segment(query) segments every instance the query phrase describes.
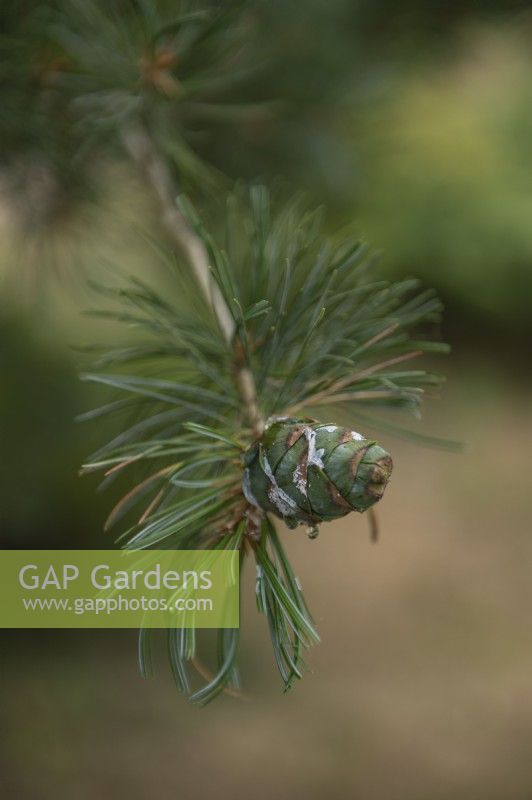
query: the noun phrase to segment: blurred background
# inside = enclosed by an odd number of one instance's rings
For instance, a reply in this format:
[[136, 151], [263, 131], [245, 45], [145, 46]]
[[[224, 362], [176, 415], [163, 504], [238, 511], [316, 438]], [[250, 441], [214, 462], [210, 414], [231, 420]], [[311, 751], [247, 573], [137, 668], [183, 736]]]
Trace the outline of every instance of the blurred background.
[[[449, 376], [441, 401], [428, 405], [420, 430], [463, 440], [469, 447], [460, 455], [425, 449], [381, 435], [394, 457], [395, 473], [379, 512], [382, 533], [378, 546], [369, 543], [364, 518], [328, 525], [313, 543], [299, 533], [282, 531], [324, 641], [308, 655], [312, 671], [288, 696], [281, 696], [264, 621], [254, 612], [253, 575], [247, 575], [242, 658], [246, 700], [222, 698], [202, 711], [189, 706], [176, 692], [162, 653], [153, 681], [143, 681], [137, 673], [135, 632], [28, 631], [0, 633], [0, 787], [8, 798], [100, 797], [340, 798], [529, 800], [532, 789], [532, 694], [530, 450], [532, 446], [531, 329], [532, 325], [532, 4], [526, 2], [310, 0], [294, 3], [272, 0], [247, 4], [240, 20], [244, 79], [228, 80], [223, 103], [201, 99], [174, 119], [166, 69], [150, 74], [149, 119], [157, 119], [162, 142], [180, 142], [171, 155], [181, 186], [207, 208], [228, 180], [256, 178], [305, 191], [310, 201], [324, 204], [330, 230], [350, 224], [380, 252], [380, 271], [389, 277], [415, 275], [439, 291], [448, 309], [442, 335], [454, 347], [451, 357], [435, 365]], [[157, 7], [163, 16], [180, 3], [117, 1], [106, 23], [105, 3], [61, 2], [4, 2], [0, 11], [0, 542], [3, 548], [114, 546], [101, 527], [113, 497], [95, 492], [96, 481], [78, 478], [79, 464], [113, 430], [111, 422], [77, 425], [74, 417], [94, 405], [93, 390], [78, 380], [79, 346], [112, 339], [113, 329], [83, 313], [96, 302], [89, 283], [122, 272], [162, 281], [161, 251], [169, 250], [151, 194], [112, 136], [118, 111], [112, 78], [127, 87], [129, 65], [118, 57], [121, 31], [134, 32], [139, 8]], [[107, 77], [98, 74], [93, 33], [102, 23], [110, 39], [100, 38]], [[74, 68], [69, 48], [81, 55]]]

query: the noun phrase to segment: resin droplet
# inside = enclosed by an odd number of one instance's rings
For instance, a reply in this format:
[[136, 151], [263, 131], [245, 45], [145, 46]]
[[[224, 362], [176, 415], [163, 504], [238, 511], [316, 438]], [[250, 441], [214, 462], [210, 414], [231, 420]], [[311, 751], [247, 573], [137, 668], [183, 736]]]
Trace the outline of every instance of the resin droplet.
[[319, 528], [315, 525], [314, 525], [307, 528], [307, 535], [309, 539], [313, 540], [317, 538], [319, 534]]

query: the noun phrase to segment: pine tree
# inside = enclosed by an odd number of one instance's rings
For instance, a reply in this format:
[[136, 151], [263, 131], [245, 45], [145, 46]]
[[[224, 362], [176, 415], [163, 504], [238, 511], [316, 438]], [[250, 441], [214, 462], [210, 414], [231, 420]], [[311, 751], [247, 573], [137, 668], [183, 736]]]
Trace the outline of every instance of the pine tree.
[[[382, 496], [393, 465], [390, 456], [374, 441], [351, 429], [355, 423], [397, 430], [373, 414], [380, 409], [398, 409], [418, 415], [424, 392], [442, 382], [439, 376], [409, 364], [424, 354], [448, 350], [422, 333], [442, 316], [439, 299], [410, 279], [391, 284], [376, 278], [374, 260], [368, 248], [348, 235], [326, 236], [321, 211], [309, 211], [302, 198], [284, 202], [262, 185], [232, 187], [194, 150], [195, 126], [239, 119], [258, 112], [253, 103], [223, 105], [251, 68], [241, 63], [249, 16], [248, 3], [194, 4], [144, 0], [108, 4], [97, 0], [73, 0], [37, 7], [23, 22], [35, 26], [44, 40], [37, 74], [34, 56], [14, 71], [12, 90], [34, 98], [49, 162], [63, 137], [82, 166], [93, 150], [126, 153], [157, 200], [163, 226], [177, 253], [168, 261], [173, 289], [165, 293], [137, 279], [98, 288], [110, 305], [99, 314], [124, 324], [124, 341], [100, 353], [83, 379], [106, 386], [113, 396], [85, 419], [114, 414], [119, 433], [87, 460], [84, 471], [103, 471], [105, 486], [122, 476], [130, 485], [112, 510], [107, 525], [122, 526], [119, 542], [126, 548], [237, 549], [243, 561], [255, 560], [257, 607], [267, 619], [274, 655], [286, 691], [303, 674], [305, 649], [320, 640], [274, 521], [277, 516], [293, 528], [304, 524], [313, 538], [322, 523], [354, 511], [368, 514], [373, 535], [377, 531], [373, 506]], [[169, 655], [178, 687], [200, 705], [238, 686], [238, 629], [219, 631], [217, 671], [198, 689], [189, 675], [191, 667], [205, 674], [197, 658], [194, 630], [168, 630]], [[200, 202], [205, 185], [217, 188], [216, 212], [200, 211], [180, 192], [184, 184]], [[149, 656], [149, 631], [140, 632], [140, 661], [145, 672]], [[17, 117], [10, 119], [12, 143], [33, 148], [36, 142], [17, 139]]]

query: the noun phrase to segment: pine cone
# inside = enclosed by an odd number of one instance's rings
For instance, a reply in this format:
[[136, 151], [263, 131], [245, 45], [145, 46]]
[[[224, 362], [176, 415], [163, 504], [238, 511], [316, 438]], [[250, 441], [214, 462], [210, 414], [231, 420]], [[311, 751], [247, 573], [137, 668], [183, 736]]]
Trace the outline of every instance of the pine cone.
[[267, 426], [262, 438], [250, 447], [244, 457], [243, 490], [248, 502], [283, 519], [289, 527], [294, 528], [301, 523], [312, 526], [341, 517], [352, 511], [364, 512], [381, 498], [391, 473], [393, 464], [390, 455], [375, 442], [365, 439], [361, 434], [333, 424], [324, 424], [302, 419], [273, 418]]

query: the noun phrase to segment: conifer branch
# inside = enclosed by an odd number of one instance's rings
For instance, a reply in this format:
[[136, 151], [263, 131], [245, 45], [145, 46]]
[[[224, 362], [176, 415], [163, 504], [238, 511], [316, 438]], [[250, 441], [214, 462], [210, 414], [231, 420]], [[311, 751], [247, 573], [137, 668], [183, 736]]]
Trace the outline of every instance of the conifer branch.
[[208, 255], [204, 244], [192, 230], [175, 202], [175, 195], [168, 169], [164, 161], [159, 155], [147, 130], [139, 126], [129, 128], [123, 132], [122, 139], [128, 153], [139, 167], [154, 191], [162, 212], [162, 220], [169, 235], [185, 256], [207, 301], [212, 308], [226, 343], [231, 344], [235, 331], [234, 321], [218, 288], [212, 280], [210, 273]]
[[[83, 377], [118, 392], [118, 398], [85, 416], [92, 419], [108, 413], [126, 413], [128, 422], [117, 436], [91, 456], [84, 471], [102, 471], [105, 485], [125, 472], [135, 484], [114, 507], [107, 525], [125, 527], [118, 539], [126, 549], [239, 549], [241, 567], [248, 555], [256, 561], [256, 604], [267, 623], [277, 665], [286, 691], [304, 674], [306, 650], [319, 640], [299, 583], [272, 518], [280, 517], [291, 527], [306, 525], [309, 538], [315, 538], [318, 525], [351, 513], [368, 511], [372, 540], [379, 533], [372, 507], [382, 496], [392, 468], [391, 456], [373, 440], [328, 418], [320, 423], [291, 417], [317, 406], [334, 406], [355, 422], [379, 423], [366, 410], [400, 409], [417, 417], [427, 389], [439, 386], [441, 377], [406, 364], [424, 353], [446, 352], [446, 346], [423, 338], [423, 327], [438, 321], [443, 307], [432, 291], [420, 291], [416, 280], [389, 283], [376, 280], [369, 252], [357, 242], [323, 237], [318, 214], [306, 211], [298, 201], [278, 209], [263, 186], [243, 187], [228, 199], [226, 227], [216, 236], [183, 197], [174, 207], [172, 177], [147, 133], [147, 141], [133, 141], [133, 157], [150, 179], [174, 242], [183, 250], [219, 324], [215, 325], [178, 293], [164, 297], [138, 279], [116, 289], [101, 287], [107, 297], [120, 305], [99, 314], [138, 327], [142, 340], [106, 351], [95, 366], [105, 369], [104, 374], [88, 373]], [[194, 630], [169, 629], [169, 657], [178, 687], [192, 702], [203, 705], [222, 693], [238, 689], [238, 629], [219, 631], [216, 670], [197, 691], [188, 678], [198, 658]], [[143, 673], [149, 660], [148, 635], [143, 632], [139, 650]], [[273, 418], [262, 437], [256, 385], [264, 416]], [[392, 423], [380, 419], [382, 430], [398, 432]]]
[[254, 435], [260, 436], [265, 425], [259, 410], [254, 375], [246, 363], [243, 349], [235, 339], [236, 328], [234, 319], [218, 286], [212, 278], [207, 249], [199, 236], [193, 231], [185, 217], [176, 204], [171, 176], [163, 158], [159, 155], [148, 131], [139, 125], [127, 128], [122, 134], [122, 140], [128, 153], [140, 169], [156, 195], [162, 212], [162, 220], [169, 235], [185, 257], [207, 302], [212, 309], [226, 344], [235, 352], [235, 382], [241, 396], [246, 416]]

